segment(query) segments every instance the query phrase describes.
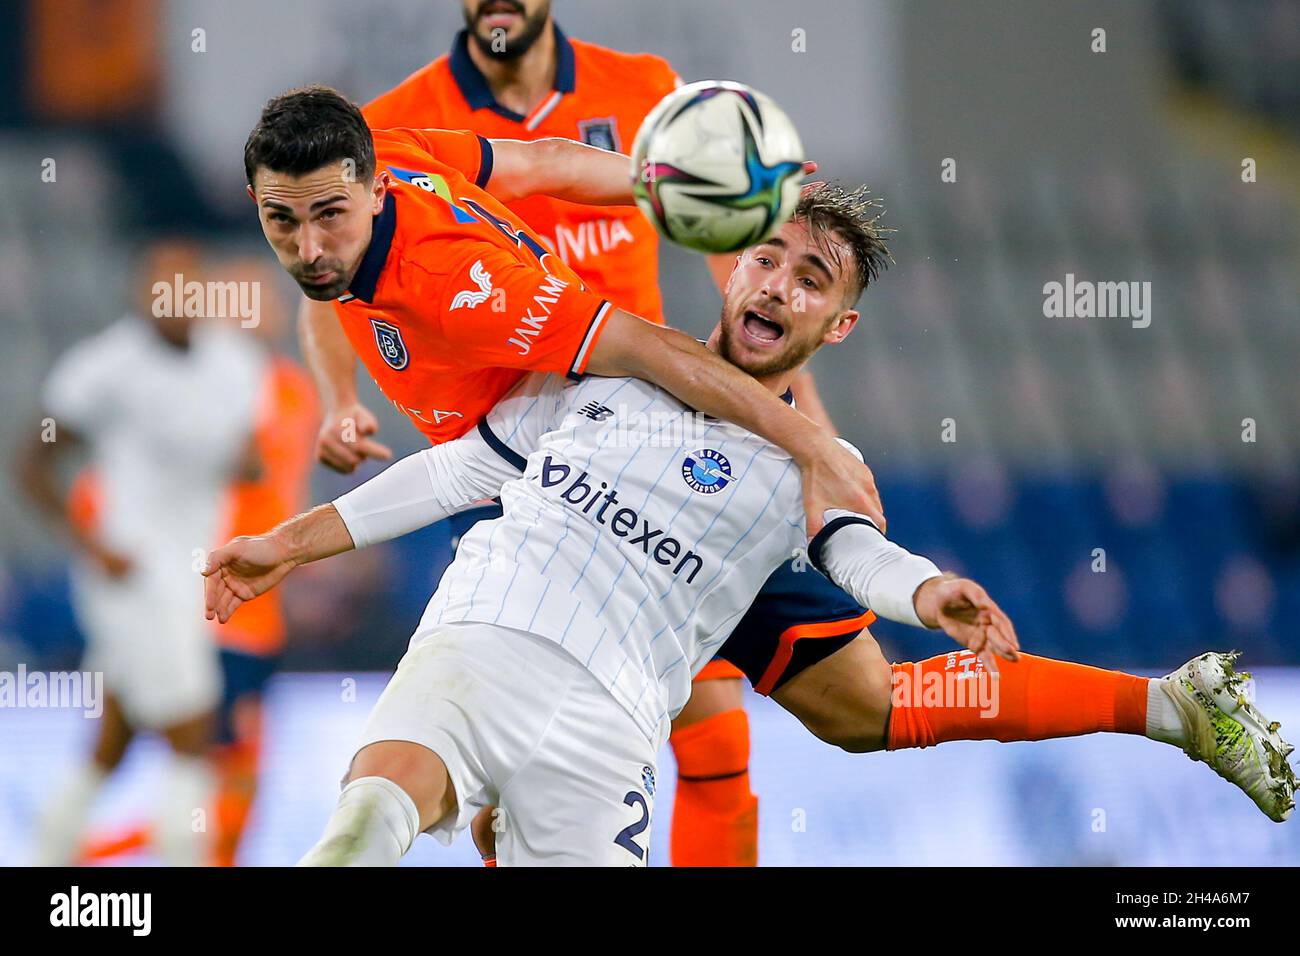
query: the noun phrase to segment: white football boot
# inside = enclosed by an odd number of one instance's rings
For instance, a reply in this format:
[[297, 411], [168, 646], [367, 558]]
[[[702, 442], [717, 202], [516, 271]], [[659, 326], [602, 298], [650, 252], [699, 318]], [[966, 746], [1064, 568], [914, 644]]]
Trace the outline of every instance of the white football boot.
[[1168, 675], [1161, 687], [1179, 710], [1188, 738], [1183, 749], [1191, 759], [1207, 763], [1217, 774], [1241, 788], [1272, 821], [1284, 822], [1293, 812], [1296, 778], [1287, 758], [1295, 748], [1279, 736], [1280, 723], [1268, 721], [1253, 705], [1253, 684], [1250, 673], [1236, 673], [1232, 667], [1240, 652], [1225, 653], [1211, 652], [1200, 655]]

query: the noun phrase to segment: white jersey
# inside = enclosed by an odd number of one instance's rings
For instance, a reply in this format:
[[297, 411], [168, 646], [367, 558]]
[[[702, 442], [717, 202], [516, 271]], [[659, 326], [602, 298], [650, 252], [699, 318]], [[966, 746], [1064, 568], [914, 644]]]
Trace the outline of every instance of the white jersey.
[[196, 325], [189, 349], [172, 348], [144, 321], [128, 317], [76, 345], [55, 364], [44, 389], [44, 404], [56, 427], [74, 431], [86, 441], [103, 496], [100, 531], [105, 544], [152, 568], [193, 575], [193, 550], [212, 547], [222, 498], [251, 436], [257, 390], [264, 362], [259, 349], [236, 333], [203, 324]]
[[[738, 426], [699, 415], [656, 386], [637, 379], [589, 377], [577, 384], [557, 377], [530, 375], [486, 416], [476, 433], [405, 459], [335, 503], [358, 547], [404, 532], [499, 491], [505, 516], [478, 524], [461, 539], [456, 556], [426, 610], [420, 630], [451, 622], [486, 623], [526, 631], [557, 643], [594, 674], [654, 742], [666, 739], [671, 718], [687, 703], [692, 679], [723, 643], [771, 573], [807, 545], [799, 470], [786, 452]], [[867, 519], [851, 515], [840, 520], [865, 523]]]
[[101, 494], [97, 531], [104, 544], [129, 558], [132, 569], [122, 578], [110, 579], [95, 565], [79, 561], [73, 576], [74, 605], [88, 640], [86, 667], [101, 672], [134, 725], [162, 729], [210, 709], [219, 700], [220, 678], [216, 649], [203, 617], [202, 585], [194, 564], [213, 543], [222, 503], [253, 431], [256, 392], [264, 366], [261, 351], [237, 333], [202, 324], [194, 328], [188, 349], [170, 346], [145, 322], [128, 317], [76, 345], [55, 365], [45, 387], [44, 404], [56, 427], [74, 432], [86, 441]]
[[669, 721], [688, 701], [692, 676], [714, 655], [771, 572], [806, 543], [799, 470], [785, 452], [736, 425], [699, 416], [663, 390], [641, 380], [590, 378], [576, 384], [551, 376], [538, 382], [530, 399], [512, 398], [489, 413], [483, 427], [509, 451], [528, 460], [522, 477], [501, 488], [504, 517], [476, 525], [460, 542], [458, 553], [428, 609], [426, 622], [475, 621], [517, 628], [556, 641], [595, 674], [652, 739], [666, 737]]

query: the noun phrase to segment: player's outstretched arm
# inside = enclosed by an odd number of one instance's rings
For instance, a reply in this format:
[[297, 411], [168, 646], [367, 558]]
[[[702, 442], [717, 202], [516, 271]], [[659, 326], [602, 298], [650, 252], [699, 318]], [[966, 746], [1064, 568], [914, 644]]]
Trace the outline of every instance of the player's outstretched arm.
[[226, 623], [242, 603], [249, 601], [273, 588], [298, 566], [353, 549], [354, 543], [344, 522], [333, 504], [326, 504], [291, 519], [266, 534], [253, 537], [242, 536], [211, 552], [204, 568], [206, 618]]
[[822, 527], [827, 509], [840, 508], [868, 516], [881, 527], [885, 526], [882, 506], [871, 470], [834, 438], [749, 376], [705, 348], [687, 334], [652, 324], [621, 310], [614, 311], [593, 347], [585, 370], [595, 375], [638, 377], [659, 385], [696, 410], [730, 421], [757, 434], [787, 451], [801, 468], [808, 535], [815, 535]]
[[631, 161], [629, 156], [561, 138], [548, 138], [532, 141], [496, 139], [491, 141], [493, 157], [492, 172], [486, 188], [493, 195], [505, 202], [535, 194], [542, 194], [566, 201], [595, 205], [630, 205], [634, 203], [631, 174]]
[[838, 433], [822, 400], [812, 371], [806, 367], [797, 374], [790, 386], [797, 408], [833, 436]]
[[[520, 474], [512, 451], [503, 454], [499, 441], [480, 431], [403, 458], [373, 478], [332, 502], [292, 518], [264, 535], [237, 538], [211, 553], [204, 570], [207, 618], [226, 623], [240, 605], [275, 587], [296, 567], [346, 551], [398, 537], [473, 506], [485, 498], [499, 494], [502, 485]], [[523, 382], [498, 408], [535, 408], [530, 388], [540, 377]], [[544, 425], [544, 414], [524, 412], [516, 432], [522, 442]]]
[[961, 645], [976, 653], [989, 669], [996, 672], [996, 656], [1015, 661], [1018, 657], [1019, 641], [1009, 618], [978, 583], [942, 572], [929, 559], [913, 554], [886, 539], [874, 525], [862, 516], [838, 511], [830, 513], [825, 527], [809, 544], [808, 554], [812, 563], [863, 605], [869, 607], [880, 617], [916, 626], [942, 630]]
[[[547, 138], [531, 141], [492, 139], [493, 167], [485, 189], [505, 203], [530, 195], [542, 194], [566, 201], [592, 205], [630, 205], [634, 204], [632, 162], [630, 156], [562, 138]], [[817, 163], [810, 161], [804, 164], [804, 173], [816, 172]]]
[[[73, 520], [66, 506], [58, 476], [58, 463], [63, 454], [84, 444], [83, 439], [67, 425], [60, 425], [57, 441], [45, 441], [40, 435], [34, 435], [27, 447], [18, 457], [17, 481], [48, 520], [67, 533], [76, 548], [109, 578], [120, 579], [130, 572], [134, 562], [130, 556], [106, 545], [95, 531]], [[47, 413], [42, 419], [53, 420]]]

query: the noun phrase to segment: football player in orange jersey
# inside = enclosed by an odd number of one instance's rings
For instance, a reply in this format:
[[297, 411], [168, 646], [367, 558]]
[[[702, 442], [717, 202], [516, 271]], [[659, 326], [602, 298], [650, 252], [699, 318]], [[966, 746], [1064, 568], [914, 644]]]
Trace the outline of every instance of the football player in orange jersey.
[[271, 99], [245, 145], [245, 171], [265, 236], [283, 266], [311, 299], [333, 301], [339, 320], [372, 375], [399, 405], [402, 397], [428, 405], [417, 426], [435, 442], [464, 434], [525, 371], [636, 376], [664, 387], [699, 413], [733, 421], [786, 450], [802, 471], [808, 529], [816, 534], [829, 507], [851, 508], [884, 522], [871, 470], [828, 433], [686, 335], [633, 316], [591, 292], [502, 203], [539, 192], [586, 204], [627, 204], [632, 197], [628, 157], [557, 138], [528, 143], [439, 130], [370, 130], [357, 108], [335, 91], [313, 86]]
[[[457, 35], [451, 49], [366, 106], [363, 111], [371, 127], [468, 128], [483, 136], [532, 140], [556, 135], [614, 151], [628, 149], [647, 113], [681, 82], [672, 67], [657, 55], [624, 53], [567, 37], [552, 19], [549, 0], [463, 0], [466, 29]], [[675, 865], [755, 865], [757, 841], [757, 802], [748, 778], [748, 721], [742, 706], [741, 670], [719, 658], [696, 677], [696, 693], [674, 724], [672, 744], [680, 769], [672, 822], [671, 854]], [[636, 207], [583, 206], [539, 194], [506, 204], [587, 284], [624, 310], [662, 324], [656, 231]], [[356, 400], [353, 355], [328, 305], [304, 301], [300, 325], [304, 351], [329, 402], [317, 447], [322, 462], [348, 473], [366, 456], [389, 458], [389, 450], [373, 438], [378, 420]], [[830, 431], [832, 427], [808, 371], [799, 375], [792, 389], [800, 409]], [[486, 811], [473, 830], [485, 860], [492, 860], [492, 817]], [[721, 289], [735, 264], [735, 255], [708, 256], [710, 272]], [[806, 613], [778, 628], [822, 623], [824, 618]], [[493, 512], [452, 518], [458, 530]], [[842, 619], [847, 612], [837, 607], [829, 620]]]

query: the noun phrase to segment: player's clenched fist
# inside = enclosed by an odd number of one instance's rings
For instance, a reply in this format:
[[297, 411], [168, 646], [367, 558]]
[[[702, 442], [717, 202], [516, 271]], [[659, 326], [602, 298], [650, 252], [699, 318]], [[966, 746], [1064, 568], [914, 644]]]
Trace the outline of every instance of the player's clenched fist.
[[386, 461], [391, 459], [393, 454], [390, 448], [369, 438], [379, 430], [379, 421], [369, 410], [357, 402], [327, 412], [317, 437], [316, 454], [319, 461], [340, 473], [349, 474], [365, 459], [372, 458]]
[[996, 656], [1015, 662], [1018, 658], [1019, 644], [1014, 628], [1009, 618], [980, 585], [969, 579], [945, 575], [927, 580], [915, 591], [914, 604], [918, 616], [927, 627], [941, 628], [958, 643], [975, 653], [990, 671], [997, 671]]

